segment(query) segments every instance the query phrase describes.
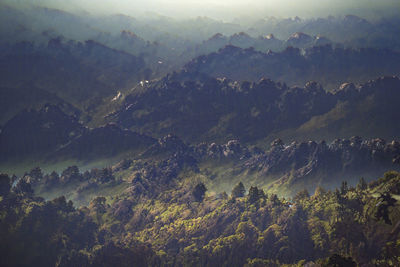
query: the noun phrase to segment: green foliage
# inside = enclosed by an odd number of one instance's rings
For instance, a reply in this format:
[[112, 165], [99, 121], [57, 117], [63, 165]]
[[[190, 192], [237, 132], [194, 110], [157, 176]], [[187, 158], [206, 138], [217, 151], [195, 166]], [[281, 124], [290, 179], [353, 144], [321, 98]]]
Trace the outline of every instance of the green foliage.
[[192, 194], [196, 202], [202, 202], [204, 198], [205, 194], [207, 190], [206, 186], [202, 183], [198, 183], [193, 190]]
[[7, 200], [3, 200], [0, 204], [3, 212], [6, 211], [5, 216], [1, 218], [2, 240], [0, 245], [1, 255], [9, 255], [6, 257], [2, 257], [0, 266], [19, 266], [23, 265], [48, 266], [54, 266], [60, 258], [74, 251], [89, 248], [94, 244], [95, 240], [96, 226], [89, 220], [85, 219], [84, 214], [74, 209], [71, 203], [67, 203], [64, 198], [59, 198], [49, 202], [45, 202], [41, 199], [33, 199], [26, 195], [22, 196], [10, 196]]
[[249, 202], [249, 203], [253, 204], [257, 202], [258, 200], [262, 199], [266, 199], [267, 197], [263, 189], [259, 189], [259, 188], [255, 186], [251, 186], [253, 187], [250, 187], [249, 192], [247, 198]]
[[28, 175], [33, 178], [35, 182], [40, 181], [43, 177], [43, 173], [40, 167], [36, 167], [34, 168], [30, 171]]
[[244, 186], [242, 182], [239, 182], [232, 190], [231, 194], [232, 198], [244, 197], [246, 191]]
[[342, 181], [341, 188], [340, 186], [340, 191], [341, 195], [345, 195], [347, 192], [349, 190], [347, 181]]
[[323, 266], [330, 267], [356, 267], [357, 265], [353, 260], [351, 257], [344, 257], [337, 254], [333, 254], [335, 255], [330, 256], [327, 263]]
[[21, 194], [23, 194], [32, 195], [34, 192], [31, 186], [31, 184], [26, 181], [27, 180], [21, 178], [13, 189], [16, 193]]
[[8, 194], [9, 193], [11, 188], [10, 179], [8, 175], [6, 174], [0, 174], [0, 196], [4, 196]]
[[106, 267], [111, 266], [120, 266], [124, 267], [139, 266], [152, 266], [148, 259], [153, 257], [154, 252], [148, 247], [142, 245], [136, 246], [126, 247], [122, 247], [111, 242], [103, 246], [95, 251], [94, 255], [94, 259], [91, 266], [102, 266]]
[[[15, 192], [0, 201], [0, 233], [2, 237], [0, 243], [0, 254], [8, 257], [0, 257], [0, 266], [7, 266], [113, 266], [117, 264], [121, 266], [147, 266], [154, 256], [152, 250], [137, 242], [129, 248], [115, 244], [109, 240], [105, 243], [104, 234], [93, 221], [85, 209], [76, 210], [71, 201], [67, 201], [63, 196], [47, 202], [40, 198], [36, 198], [21, 192]], [[104, 199], [99, 198], [93, 201], [100, 205], [104, 203]]]
[[379, 219], [383, 219], [386, 224], [392, 225], [392, 222], [389, 217], [389, 208], [395, 206], [396, 200], [390, 194], [386, 192], [386, 193], [380, 195], [378, 199], [379, 201], [378, 205], [377, 203], [378, 208], [376, 213], [376, 217], [379, 221]]
[[294, 202], [299, 203], [300, 201], [308, 199], [310, 196], [307, 190], [305, 189], [303, 190], [298, 192], [293, 199]]
[[79, 180], [81, 179], [81, 175], [79, 171], [79, 169], [75, 164], [74, 166], [70, 166], [63, 171], [61, 175], [61, 182], [63, 183], [67, 183]]
[[[27, 264], [38, 264], [42, 266], [54, 266], [56, 261], [61, 266], [168, 266], [307, 266], [314, 263], [320, 266], [391, 265], [395, 266], [399, 261], [398, 255], [400, 241], [399, 230], [400, 212], [394, 193], [400, 180], [399, 173], [388, 173], [371, 188], [361, 186], [354, 190], [343, 184], [342, 190], [333, 192], [318, 188], [311, 198], [306, 190], [300, 191], [291, 202], [272, 194], [267, 197], [262, 189], [252, 185], [246, 198], [224, 198], [212, 193], [205, 199], [207, 189], [204, 183], [199, 181], [194, 188], [190, 171], [167, 184], [160, 185], [147, 179], [145, 174], [133, 180], [130, 186], [153, 187], [152, 196], [145, 191], [125, 190], [114, 196], [104, 195], [93, 198], [89, 205], [76, 210], [71, 202], [63, 196], [47, 202], [21, 190], [14, 190], [0, 200], [0, 234], [5, 237], [0, 243], [0, 252], [12, 256], [2, 265], [13, 266]], [[386, 215], [392, 225], [385, 223]], [[93, 179], [80, 174], [85, 179]], [[99, 184], [102, 179], [95, 179]], [[239, 182], [235, 187], [242, 187]]]
[[259, 195], [259, 191], [257, 187], [251, 186], [249, 190], [248, 196], [248, 200], [250, 203], [254, 203], [258, 201], [260, 196]]
[[362, 191], [367, 189], [368, 187], [368, 185], [363, 177], [361, 177], [356, 187], [357, 190]]

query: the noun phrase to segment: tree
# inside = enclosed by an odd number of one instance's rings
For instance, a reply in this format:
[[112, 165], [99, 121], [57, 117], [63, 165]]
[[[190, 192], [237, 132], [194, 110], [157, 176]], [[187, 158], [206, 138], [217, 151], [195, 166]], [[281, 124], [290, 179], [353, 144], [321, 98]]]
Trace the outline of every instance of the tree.
[[192, 194], [194, 197], [195, 201], [200, 202], [202, 202], [204, 198], [205, 194], [205, 193], [207, 190], [206, 186], [201, 182], [200, 183], [196, 185], [192, 193]]
[[239, 182], [233, 189], [231, 194], [232, 198], [244, 197], [246, 191], [244, 186], [242, 182]]
[[345, 195], [347, 193], [348, 189], [348, 185], [347, 181], [342, 181], [341, 188], [340, 186], [340, 191], [341, 195]]
[[15, 185], [14, 184], [18, 179], [18, 178], [14, 173], [11, 178], [11, 183], [10, 181], [11, 185]]
[[344, 257], [337, 254], [333, 254], [330, 258], [329, 256], [328, 263], [324, 266], [331, 267], [356, 267], [357, 265], [353, 260], [351, 257]]
[[50, 187], [59, 183], [60, 179], [60, 178], [57, 172], [54, 171], [49, 174], [51, 175], [46, 175], [45, 178], [45, 183], [47, 187]]
[[258, 189], [259, 198], [262, 199], [266, 199], [267, 197], [267, 196], [263, 189]]
[[277, 195], [275, 194], [271, 194], [269, 197], [269, 201], [275, 205], [281, 204], [280, 203], [280, 201]]
[[95, 211], [95, 212], [100, 213], [102, 214], [106, 212], [106, 198], [102, 196], [98, 196], [91, 200], [89, 207]]
[[20, 179], [14, 189], [14, 191], [18, 194], [23, 194], [32, 195], [34, 191], [29, 183], [27, 183], [25, 179]]
[[115, 180], [115, 177], [113, 176], [111, 168], [104, 168], [100, 171], [100, 175], [101, 176], [97, 177], [97, 181], [103, 184], [103, 183], [107, 183]]
[[55, 206], [58, 210], [65, 212], [72, 212], [75, 210], [73, 206], [73, 203], [70, 199], [67, 203], [65, 196], [60, 196], [48, 202]]
[[78, 167], [74, 165], [75, 166], [70, 166], [62, 172], [61, 176], [60, 181], [64, 183], [67, 183], [80, 180], [81, 179], [81, 175]]
[[316, 198], [322, 196], [326, 194], [326, 190], [322, 187], [321, 186], [317, 186], [314, 193], [314, 198]]
[[155, 264], [151, 262], [153, 255], [153, 251], [147, 246], [136, 244], [132, 246], [128, 247], [124, 247], [116, 244], [112, 242], [108, 242], [108, 243], [96, 250], [93, 256], [92, 262], [92, 266], [121, 266], [125, 267], [136, 266], [154, 266]]
[[389, 207], [391, 207], [395, 206], [396, 200], [388, 193], [384, 193], [383, 195], [382, 193], [378, 199], [379, 201], [378, 205], [378, 209], [375, 216], [378, 220], [382, 218], [385, 222], [387, 224], [392, 225], [392, 222], [389, 217]]
[[6, 174], [0, 174], [0, 196], [4, 196], [8, 194], [11, 188], [10, 179], [8, 175]]
[[29, 173], [29, 177], [30, 175], [33, 179], [33, 180], [35, 183], [41, 181], [41, 180], [43, 177], [43, 173], [40, 167], [37, 167], [33, 168]]
[[308, 199], [310, 197], [309, 193], [307, 189], [306, 189], [299, 191], [292, 200], [297, 203], [304, 199]]
[[251, 186], [253, 187], [250, 187], [248, 196], [248, 200], [250, 203], [254, 203], [258, 201], [260, 196], [259, 195], [259, 191], [257, 187]]
[[357, 185], [357, 190], [361, 191], [367, 189], [368, 186], [364, 178], [362, 177], [361, 177], [358, 184]]

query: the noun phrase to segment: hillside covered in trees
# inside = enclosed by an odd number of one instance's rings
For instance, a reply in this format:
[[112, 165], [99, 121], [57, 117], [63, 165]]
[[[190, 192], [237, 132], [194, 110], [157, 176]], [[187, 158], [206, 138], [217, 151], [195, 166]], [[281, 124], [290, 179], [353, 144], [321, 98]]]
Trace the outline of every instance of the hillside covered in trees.
[[[75, 207], [73, 202], [60, 197], [47, 201], [35, 195], [31, 185], [41, 181], [21, 179], [12, 189], [8, 175], [0, 175], [1, 188], [0, 205], [2, 240], [0, 248], [2, 256], [1, 261], [2, 266], [38, 265], [43, 266], [141, 266], [213, 266], [220, 265], [243, 266], [361, 266], [395, 266], [400, 263], [398, 237], [400, 231], [398, 206], [400, 174], [396, 172], [388, 172], [381, 178], [368, 184], [362, 178], [354, 188], [345, 182], [337, 189], [333, 191], [318, 187], [312, 195], [306, 190], [298, 192], [292, 199], [281, 198], [274, 194], [269, 194], [255, 186], [247, 187], [241, 183], [237, 184], [230, 195], [211, 193], [202, 182], [191, 179], [184, 175], [168, 177], [164, 170], [164, 174], [152, 180], [135, 175], [131, 180], [127, 189], [113, 196], [93, 198], [88, 206]], [[41, 179], [52, 179], [52, 184], [73, 182], [73, 175], [82, 175], [97, 185], [108, 181], [101, 181], [106, 175], [104, 171], [87, 174], [74, 173], [66, 169], [60, 178], [47, 174]], [[29, 175], [41, 175], [40, 170], [35, 169]], [[111, 175], [118, 175], [119, 170]]]

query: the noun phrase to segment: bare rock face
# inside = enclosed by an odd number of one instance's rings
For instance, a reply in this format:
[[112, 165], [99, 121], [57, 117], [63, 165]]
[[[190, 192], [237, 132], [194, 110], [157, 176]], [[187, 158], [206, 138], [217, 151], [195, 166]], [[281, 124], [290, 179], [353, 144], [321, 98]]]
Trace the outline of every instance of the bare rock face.
[[398, 165], [400, 156], [400, 144], [397, 140], [389, 143], [384, 140], [379, 138], [367, 140], [363, 140], [358, 136], [354, 136], [349, 139], [337, 139], [329, 144], [323, 141], [318, 143], [313, 141], [297, 143], [296, 142], [286, 145], [279, 139], [272, 142], [270, 150], [263, 153], [255, 154], [242, 163], [243, 169], [249, 169], [258, 172], [262, 176], [281, 175], [280, 183], [296, 184], [309, 178], [319, 176], [326, 174], [326, 178], [333, 179], [338, 176], [349, 177], [349, 176], [360, 177], [369, 172], [376, 173], [387, 171], [389, 169], [400, 169]]
[[177, 136], [170, 134], [160, 139], [159, 138], [158, 143], [160, 148], [168, 150], [170, 149], [173, 150], [182, 150], [186, 148], [186, 146], [181, 139], [180, 140]]
[[143, 154], [145, 156], [151, 156], [159, 154], [167, 154], [172, 155], [176, 153], [183, 153], [187, 151], [188, 147], [180, 138], [172, 134], [168, 134], [168, 135], [158, 139], [158, 141], [147, 149]]
[[206, 143], [201, 143], [193, 147], [193, 151], [194, 157], [200, 160], [215, 159], [238, 159], [249, 156], [249, 152], [247, 147], [241, 145], [239, 140], [234, 139], [229, 141], [225, 144], [219, 145], [215, 143], [208, 144]]
[[295, 47], [304, 47], [310, 45], [313, 41], [313, 37], [312, 37], [309, 35], [301, 32], [297, 32], [293, 34], [292, 34], [287, 41], [287, 45]]
[[243, 32], [239, 32], [241, 33], [237, 33], [231, 36], [229, 42], [230, 44], [239, 47], [246, 48], [250, 47], [254, 45], [254, 40], [247, 34]]
[[[138, 195], [146, 191], [143, 181], [156, 182], [167, 184], [174, 180], [185, 166], [197, 171], [197, 164], [206, 161], [217, 162], [221, 160], [235, 163], [237, 173], [245, 173], [250, 172], [256, 175], [257, 181], [261, 182], [269, 177], [275, 177], [275, 182], [285, 186], [313, 183], [313, 179], [319, 179], [323, 183], [337, 182], [336, 179], [357, 179], [361, 177], [372, 178], [390, 169], [400, 169], [400, 143], [396, 141], [388, 142], [380, 138], [363, 140], [360, 136], [354, 136], [348, 139], [337, 139], [329, 143], [323, 141], [293, 142], [286, 145], [280, 138], [271, 142], [269, 150], [263, 150], [258, 148], [250, 149], [235, 139], [231, 140], [224, 144], [210, 143], [204, 142], [194, 146], [180, 147], [181, 142], [170, 136], [160, 139], [160, 144], [173, 143], [177, 152], [155, 165], [144, 166], [137, 178], [133, 178], [133, 184], [137, 184], [133, 189]], [[313, 88], [318, 85], [308, 85]]]

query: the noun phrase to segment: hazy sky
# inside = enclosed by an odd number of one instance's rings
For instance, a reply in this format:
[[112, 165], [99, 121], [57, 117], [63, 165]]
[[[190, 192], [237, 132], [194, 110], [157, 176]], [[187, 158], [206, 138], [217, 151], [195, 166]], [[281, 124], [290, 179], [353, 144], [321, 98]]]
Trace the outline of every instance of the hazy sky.
[[123, 13], [131, 15], [135, 15], [142, 14], [147, 11], [153, 12], [172, 17], [183, 17], [206, 16], [222, 19], [229, 20], [242, 16], [257, 17], [275, 16], [282, 17], [300, 16], [305, 17], [318, 17], [330, 15], [343, 15], [350, 14], [360, 15], [366, 17], [381, 16], [390, 16], [400, 13], [400, 0], [244, 0], [135, 0], [12, 0], [4, 0], [10, 2], [26, 2], [45, 5], [50, 7], [68, 9], [70, 10], [82, 8], [91, 12], [112, 13]]

